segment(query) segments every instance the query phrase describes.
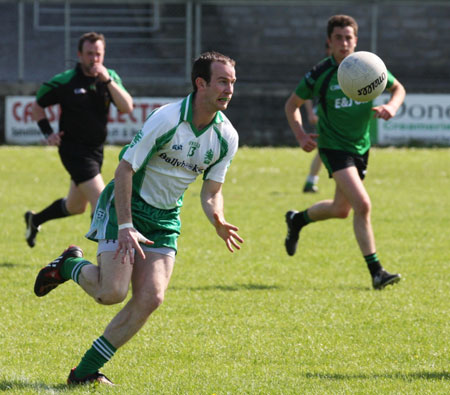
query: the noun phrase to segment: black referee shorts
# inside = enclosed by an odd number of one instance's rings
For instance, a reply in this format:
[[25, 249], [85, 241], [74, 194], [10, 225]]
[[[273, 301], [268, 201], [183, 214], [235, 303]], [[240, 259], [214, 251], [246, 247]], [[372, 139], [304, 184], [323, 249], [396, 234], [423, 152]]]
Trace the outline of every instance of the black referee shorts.
[[363, 180], [366, 174], [368, 163], [369, 153], [369, 149], [362, 155], [360, 155], [344, 151], [336, 150], [325, 148], [319, 148], [319, 154], [324, 164], [328, 171], [330, 179], [332, 178], [332, 174], [337, 171], [345, 168], [352, 167], [352, 166], [356, 167], [360, 178]]
[[96, 147], [90, 147], [78, 143], [68, 142], [62, 142], [59, 148], [59, 154], [62, 162], [75, 184], [77, 185], [93, 178], [97, 175], [100, 174], [103, 162], [103, 145]]

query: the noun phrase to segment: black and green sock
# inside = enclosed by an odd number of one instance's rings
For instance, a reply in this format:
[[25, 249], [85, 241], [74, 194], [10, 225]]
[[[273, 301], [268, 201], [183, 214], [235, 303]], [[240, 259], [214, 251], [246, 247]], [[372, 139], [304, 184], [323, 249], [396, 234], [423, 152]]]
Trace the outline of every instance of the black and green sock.
[[293, 216], [292, 222], [294, 227], [298, 229], [300, 229], [304, 226], [312, 222], [313, 222], [310, 218], [307, 212], [307, 210], [303, 210], [305, 211], [299, 212]]
[[117, 350], [103, 335], [93, 342], [92, 346], [85, 354], [79, 364], [74, 371], [75, 377], [81, 379], [85, 377], [90, 374], [97, 372], [103, 365], [111, 359]]
[[382, 267], [376, 253], [375, 253], [364, 256], [364, 258], [367, 264], [369, 270], [372, 276], [373, 277], [378, 271], [382, 269]]

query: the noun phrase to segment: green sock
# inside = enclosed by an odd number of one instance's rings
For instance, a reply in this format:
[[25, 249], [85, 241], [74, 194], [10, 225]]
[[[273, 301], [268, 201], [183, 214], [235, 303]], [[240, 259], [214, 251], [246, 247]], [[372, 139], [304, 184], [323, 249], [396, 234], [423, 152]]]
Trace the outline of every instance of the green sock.
[[102, 336], [93, 342], [92, 346], [85, 354], [79, 364], [76, 368], [74, 372], [75, 376], [80, 379], [85, 377], [90, 374], [97, 372], [105, 363], [109, 361], [117, 350], [114, 346], [113, 346]]
[[82, 267], [91, 264], [91, 263], [83, 258], [77, 258], [73, 257], [71, 258], [67, 258], [63, 264], [60, 271], [61, 275], [64, 280], [72, 279], [74, 281], [78, 284], [78, 281], [81, 270]]
[[307, 210], [304, 210], [303, 212], [303, 216], [305, 224], [306, 225], [312, 222], [314, 222], [309, 216]]
[[374, 254], [371, 254], [364, 256], [366, 262], [368, 266], [368, 268], [372, 276], [374, 276], [382, 267], [376, 253], [372, 253]]

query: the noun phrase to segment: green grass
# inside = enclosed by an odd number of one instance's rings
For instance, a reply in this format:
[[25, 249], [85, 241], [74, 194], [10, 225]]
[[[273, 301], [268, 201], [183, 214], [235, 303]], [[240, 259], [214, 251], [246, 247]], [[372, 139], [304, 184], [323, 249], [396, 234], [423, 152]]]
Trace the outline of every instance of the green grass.
[[[366, 184], [373, 202], [373, 221], [379, 256], [388, 270], [401, 272], [404, 278], [400, 284], [380, 292], [371, 290], [370, 278], [353, 236], [351, 219], [328, 221], [308, 226], [302, 233], [300, 249], [295, 257], [287, 257], [283, 244], [285, 233], [284, 213], [289, 209], [304, 209], [319, 199], [332, 197], [333, 185], [322, 170], [319, 195], [303, 195], [301, 189], [312, 156], [293, 148], [241, 148], [230, 168], [224, 188], [227, 220], [239, 226], [245, 242], [241, 251], [230, 254], [202, 213], [199, 200], [200, 179], [187, 191], [182, 216], [183, 225], [176, 265], [165, 301], [138, 335], [122, 348], [102, 371], [119, 385], [113, 388], [67, 388], [64, 383], [68, 373], [122, 305], [105, 307], [97, 304], [70, 281], [41, 300], [33, 295], [34, 280], [39, 268], [55, 257], [71, 242], [81, 245], [90, 259], [95, 257], [96, 245], [83, 237], [89, 226], [89, 214], [50, 222], [44, 225], [33, 250], [25, 245], [23, 213], [28, 209], [39, 210], [68, 191], [68, 179], [54, 148], [2, 146], [0, 152], [0, 391], [15, 394], [49, 393], [185, 394], [446, 394], [450, 392], [449, 372], [450, 178], [450, 149], [373, 149]], [[110, 180], [117, 162], [118, 147], [107, 147], [103, 178]]]

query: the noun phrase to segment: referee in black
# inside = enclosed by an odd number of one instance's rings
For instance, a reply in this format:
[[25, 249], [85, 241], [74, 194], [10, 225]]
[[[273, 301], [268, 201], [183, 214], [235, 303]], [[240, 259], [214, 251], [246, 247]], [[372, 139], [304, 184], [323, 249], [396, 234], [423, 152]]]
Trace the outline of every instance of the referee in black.
[[[48, 145], [58, 146], [60, 158], [71, 178], [70, 188], [67, 196], [58, 199], [37, 214], [31, 211], [25, 212], [26, 232], [26, 241], [30, 247], [34, 247], [37, 233], [44, 222], [54, 219], [84, 213], [89, 202], [93, 213], [100, 194], [104, 188], [104, 182], [101, 175], [104, 143], [107, 135], [107, 121], [110, 104], [112, 101], [121, 113], [130, 113], [133, 108], [133, 100], [122, 84], [120, 77], [114, 70], [106, 68], [103, 64], [105, 49], [105, 39], [103, 35], [93, 32], [82, 34], [79, 40], [77, 53], [79, 61], [75, 68], [56, 75], [48, 82], [44, 83], [38, 91], [32, 109], [32, 115], [45, 137]], [[45, 107], [59, 103], [61, 110], [58, 133], [54, 133], [45, 113]]]

